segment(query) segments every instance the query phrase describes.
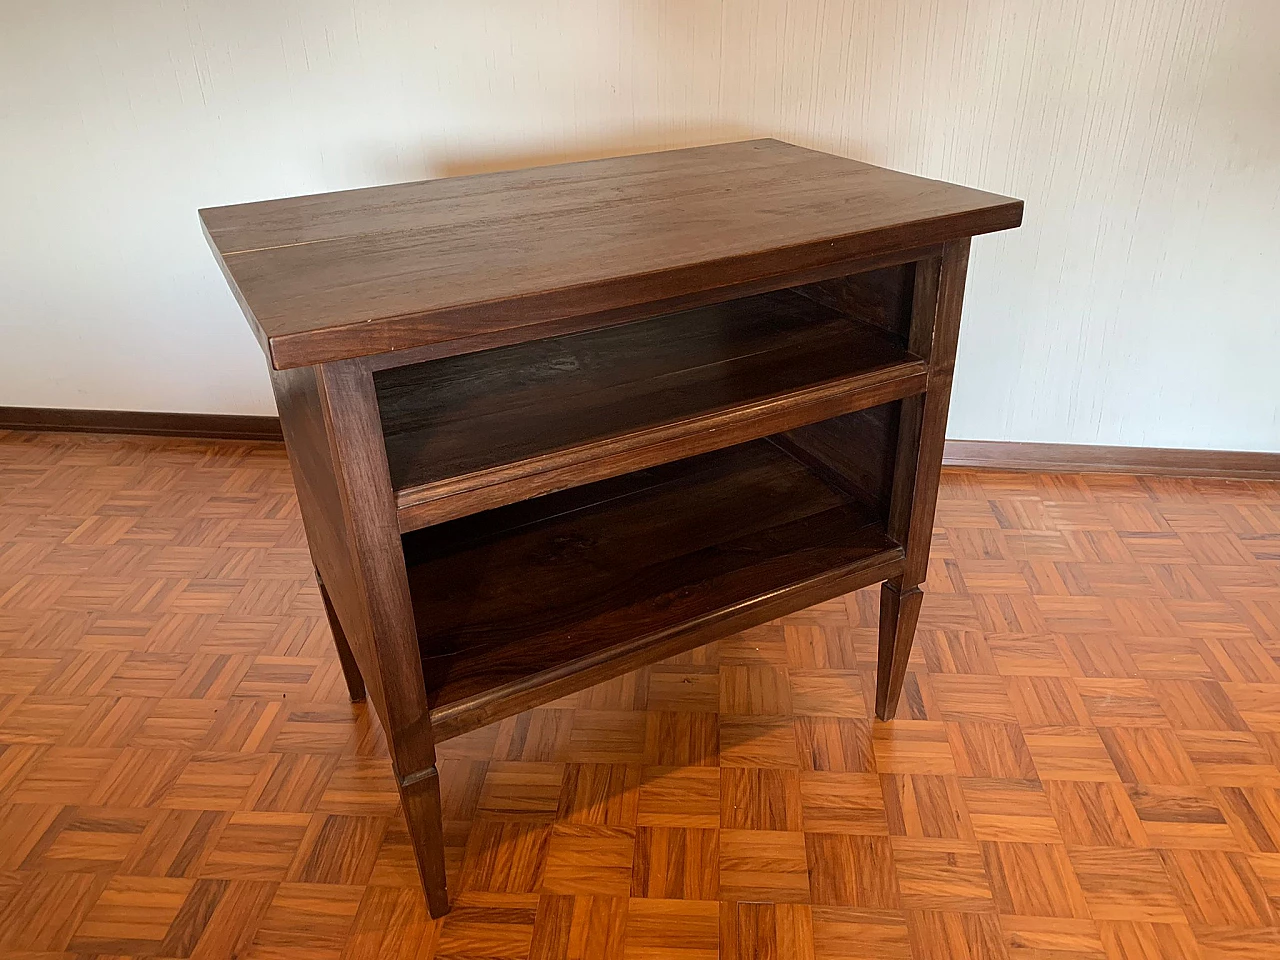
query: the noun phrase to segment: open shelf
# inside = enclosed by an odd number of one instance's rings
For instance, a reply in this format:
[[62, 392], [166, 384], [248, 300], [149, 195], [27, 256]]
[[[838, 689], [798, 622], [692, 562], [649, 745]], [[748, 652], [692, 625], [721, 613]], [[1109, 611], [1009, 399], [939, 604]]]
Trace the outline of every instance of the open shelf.
[[905, 351], [893, 336], [792, 291], [784, 290], [623, 325], [388, 369], [374, 375], [384, 438], [402, 531], [738, 443], [918, 393], [925, 387], [925, 363]]
[[449, 737], [664, 656], [899, 573], [904, 552], [884, 534], [884, 512], [831, 485], [767, 438], [454, 520], [402, 538], [436, 739]]

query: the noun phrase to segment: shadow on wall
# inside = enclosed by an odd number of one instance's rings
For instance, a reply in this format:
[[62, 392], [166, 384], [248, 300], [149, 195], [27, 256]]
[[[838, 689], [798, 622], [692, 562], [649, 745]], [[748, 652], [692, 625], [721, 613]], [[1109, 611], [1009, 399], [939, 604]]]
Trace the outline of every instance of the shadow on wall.
[[716, 125], [709, 130], [704, 127], [696, 131], [675, 131], [656, 128], [623, 136], [609, 136], [587, 139], [558, 148], [479, 153], [464, 157], [443, 159], [418, 166], [405, 164], [403, 156], [388, 157], [381, 163], [377, 157], [371, 165], [387, 176], [384, 180], [380, 175], [379, 181], [384, 183], [431, 179], [497, 172], [564, 163], [654, 152], [750, 139], [768, 135], [741, 125]]

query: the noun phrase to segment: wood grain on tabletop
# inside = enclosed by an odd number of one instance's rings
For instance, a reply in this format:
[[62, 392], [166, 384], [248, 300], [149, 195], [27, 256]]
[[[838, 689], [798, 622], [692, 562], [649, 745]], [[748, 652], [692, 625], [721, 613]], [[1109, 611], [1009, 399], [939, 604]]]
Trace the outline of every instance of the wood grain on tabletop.
[[776, 275], [779, 287], [812, 267], [951, 241], [1019, 225], [1022, 201], [909, 175], [771, 140], [759, 140], [203, 209], [203, 227], [273, 366], [280, 369], [490, 334], [503, 329], [617, 310], [716, 288], [726, 289]]

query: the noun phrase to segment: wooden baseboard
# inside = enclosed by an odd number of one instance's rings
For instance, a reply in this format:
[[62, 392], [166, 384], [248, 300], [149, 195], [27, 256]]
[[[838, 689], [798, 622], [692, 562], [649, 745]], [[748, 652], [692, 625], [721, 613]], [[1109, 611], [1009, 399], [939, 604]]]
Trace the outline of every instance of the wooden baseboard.
[[1143, 475], [1274, 480], [1280, 479], [1280, 453], [1248, 452], [992, 441], [947, 440], [943, 460], [947, 466], [1063, 473], [1118, 473]]
[[0, 406], [0, 430], [53, 431], [131, 434], [160, 436], [262, 441], [282, 441], [281, 429], [277, 416], [261, 416], [65, 409]]
[[[947, 440], [943, 462], [948, 466], [1045, 472], [1103, 473], [1280, 480], [1280, 453], [1219, 451], [992, 441]], [[262, 441], [280, 441], [282, 437], [278, 417], [262, 416], [86, 410], [0, 406], [0, 430], [53, 431], [136, 434], [162, 436]]]

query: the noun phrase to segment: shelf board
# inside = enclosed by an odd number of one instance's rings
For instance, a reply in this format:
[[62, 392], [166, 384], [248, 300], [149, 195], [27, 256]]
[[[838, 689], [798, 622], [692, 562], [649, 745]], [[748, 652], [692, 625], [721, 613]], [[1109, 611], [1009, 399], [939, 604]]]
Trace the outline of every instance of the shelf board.
[[497, 509], [405, 535], [403, 539], [435, 738], [440, 741], [646, 663], [891, 576], [901, 569], [903, 551], [886, 534], [880, 512], [833, 487], [766, 438]]
[[583, 482], [613, 476], [782, 431], [922, 392], [926, 365], [883, 332], [791, 291], [780, 291], [584, 333], [532, 342], [381, 371], [375, 377], [388, 460], [403, 532]]

